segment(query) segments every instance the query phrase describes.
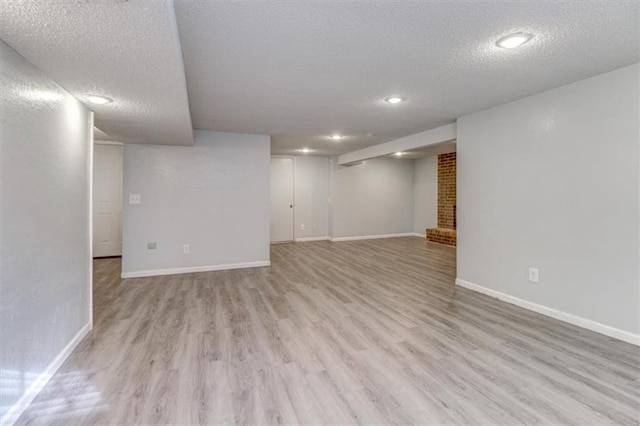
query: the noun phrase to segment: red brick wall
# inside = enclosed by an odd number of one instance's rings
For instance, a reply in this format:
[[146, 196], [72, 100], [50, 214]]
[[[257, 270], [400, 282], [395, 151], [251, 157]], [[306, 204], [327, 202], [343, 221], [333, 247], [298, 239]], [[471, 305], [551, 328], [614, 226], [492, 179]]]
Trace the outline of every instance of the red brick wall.
[[438, 155], [438, 228], [456, 229], [454, 208], [456, 205], [456, 152], [451, 153]]
[[445, 229], [437, 228], [426, 229], [426, 236], [428, 241], [443, 244], [449, 245], [456, 246], [456, 239], [457, 232], [454, 230]]

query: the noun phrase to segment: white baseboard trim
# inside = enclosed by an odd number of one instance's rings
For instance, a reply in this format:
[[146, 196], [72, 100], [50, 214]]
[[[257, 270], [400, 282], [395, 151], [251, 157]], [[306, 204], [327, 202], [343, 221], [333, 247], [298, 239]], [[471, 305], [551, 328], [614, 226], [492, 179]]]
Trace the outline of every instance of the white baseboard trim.
[[151, 270], [127, 272], [121, 272], [121, 278], [135, 278], [156, 276], [180, 274], [226, 270], [247, 268], [264, 267], [272, 266], [270, 261], [255, 261], [252, 262], [229, 264], [190, 267], [172, 268], [167, 269]]
[[568, 313], [534, 303], [494, 290], [457, 278], [454, 283], [459, 286], [496, 298], [503, 301], [546, 316], [583, 328], [629, 343], [640, 346], [640, 336], [632, 333], [609, 326]]
[[295, 242], [299, 242], [318, 241], [324, 241], [329, 240], [329, 237], [328, 236], [325, 236], [321, 237], [309, 237], [295, 238]]
[[413, 233], [412, 235], [416, 237], [420, 237], [421, 238], [426, 239], [426, 233]]
[[45, 369], [28, 387], [24, 393], [17, 402], [10, 407], [0, 421], [0, 425], [9, 426], [15, 423], [15, 422], [38, 394], [44, 388], [51, 378], [70, 355], [82, 340], [91, 330], [91, 322], [87, 322], [76, 334], [66, 346]]
[[375, 235], [361, 236], [343, 237], [339, 237], [329, 238], [329, 241], [334, 242], [351, 241], [360, 240], [377, 239], [390, 238], [403, 237], [414, 236], [414, 233], [399, 233], [395, 234], [383, 234]]

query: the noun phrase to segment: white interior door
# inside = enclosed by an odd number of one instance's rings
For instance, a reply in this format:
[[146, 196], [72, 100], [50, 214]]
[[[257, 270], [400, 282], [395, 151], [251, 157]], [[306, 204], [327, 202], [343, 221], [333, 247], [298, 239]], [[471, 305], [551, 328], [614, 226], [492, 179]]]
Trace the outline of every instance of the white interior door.
[[93, 257], [122, 256], [122, 184], [123, 150], [122, 145], [116, 145], [94, 144], [93, 189]]
[[270, 228], [271, 242], [293, 241], [294, 237], [294, 162], [293, 158], [271, 158], [271, 183], [270, 187], [271, 195], [270, 224]]

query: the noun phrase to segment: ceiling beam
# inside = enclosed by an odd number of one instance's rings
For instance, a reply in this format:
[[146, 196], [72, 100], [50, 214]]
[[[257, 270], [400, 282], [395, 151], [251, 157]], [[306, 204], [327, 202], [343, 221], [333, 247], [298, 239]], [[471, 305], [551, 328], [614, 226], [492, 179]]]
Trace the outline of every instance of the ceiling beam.
[[348, 153], [338, 156], [338, 165], [348, 165], [372, 158], [384, 156], [399, 152], [422, 148], [450, 141], [455, 140], [457, 136], [456, 129], [456, 122], [433, 129], [401, 138]]

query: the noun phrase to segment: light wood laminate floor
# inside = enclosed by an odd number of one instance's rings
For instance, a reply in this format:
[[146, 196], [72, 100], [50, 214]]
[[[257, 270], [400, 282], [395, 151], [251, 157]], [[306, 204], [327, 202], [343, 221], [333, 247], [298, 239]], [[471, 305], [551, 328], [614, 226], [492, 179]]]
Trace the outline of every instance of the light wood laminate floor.
[[114, 423], [127, 424], [179, 423], [184, 424], [508, 424], [637, 424], [640, 418], [640, 364], [638, 348], [454, 286], [455, 250], [413, 237], [336, 243], [320, 242], [272, 245], [271, 252], [273, 267], [120, 280], [120, 259], [95, 260], [94, 292], [95, 326], [17, 423], [76, 424]]

